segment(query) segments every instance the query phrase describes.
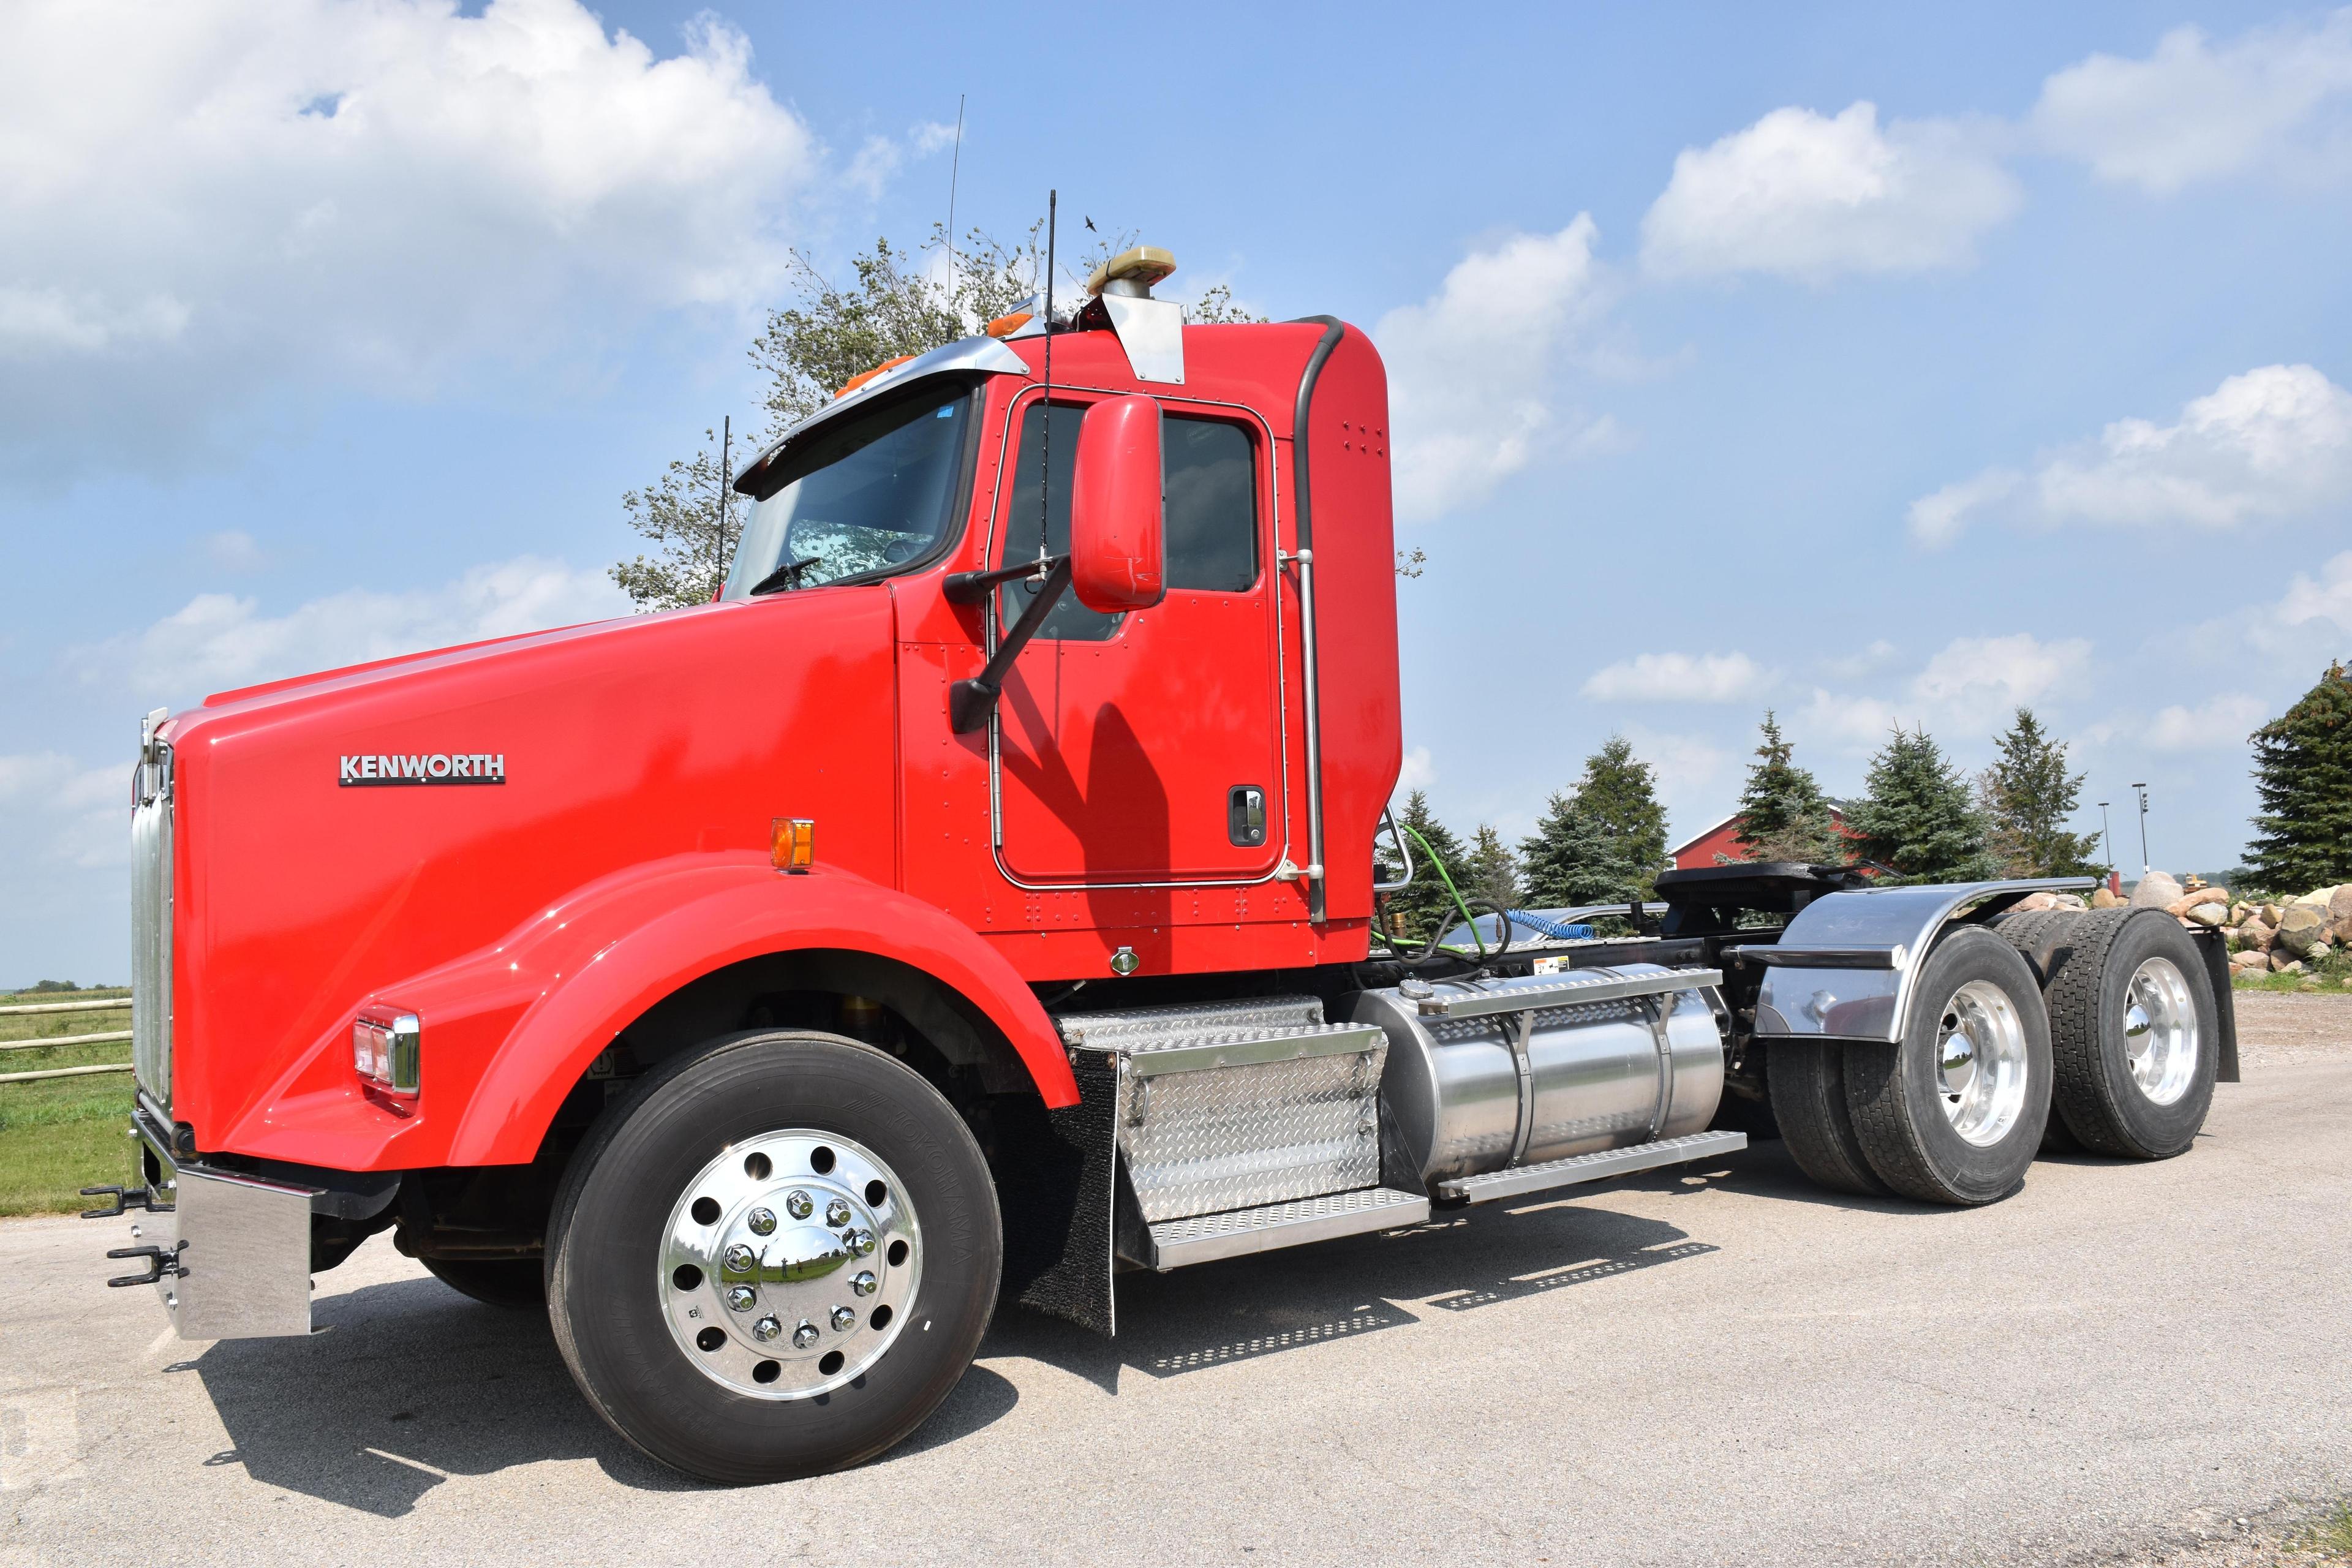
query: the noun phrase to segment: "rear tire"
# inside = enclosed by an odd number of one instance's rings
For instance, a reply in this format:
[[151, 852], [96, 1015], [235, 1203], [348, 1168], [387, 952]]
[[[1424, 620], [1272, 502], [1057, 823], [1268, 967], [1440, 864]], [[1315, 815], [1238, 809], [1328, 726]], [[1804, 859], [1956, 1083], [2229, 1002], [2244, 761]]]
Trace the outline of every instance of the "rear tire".
[[1990, 931], [1970, 926], [1953, 931], [1928, 951], [1914, 981], [1903, 1039], [1898, 1045], [1849, 1045], [1845, 1049], [1846, 1090], [1856, 1135], [1874, 1173], [1897, 1194], [1927, 1203], [1973, 1206], [1999, 1199], [2018, 1187], [2041, 1145], [2051, 1101], [2052, 1058], [2049, 1024], [2033, 972], [2013, 946]]
[[546, 1301], [543, 1264], [540, 1258], [426, 1258], [419, 1259], [430, 1273], [455, 1290], [478, 1302], [508, 1310], [543, 1310]]
[[[733, 1485], [773, 1481], [850, 1467], [883, 1454], [919, 1426], [962, 1377], [991, 1320], [1003, 1253], [999, 1214], [987, 1164], [963, 1120], [928, 1080], [881, 1053], [835, 1036], [772, 1031], [723, 1037], [664, 1062], [595, 1125], [568, 1170], [551, 1222], [546, 1279], [550, 1313], [559, 1348], [588, 1401], [617, 1432], [654, 1458], [695, 1477]], [[705, 1270], [677, 1262], [692, 1247]]]
[[2049, 945], [2043, 982], [2052, 1030], [2055, 1117], [2084, 1149], [2100, 1154], [2139, 1159], [2170, 1158], [2189, 1149], [2208, 1115], [2219, 1066], [2220, 1024], [2203, 956], [2188, 932], [2163, 911], [2144, 909], [2099, 911], [2074, 917], [2064, 937]]
[[1860, 1196], [1885, 1196], [1889, 1190], [1874, 1173], [1855, 1133], [1845, 1087], [1844, 1047], [1841, 1044], [1778, 1037], [1767, 1047], [1769, 1058], [1767, 1079], [1771, 1112], [1784, 1142], [1801, 1171], [1821, 1187]]

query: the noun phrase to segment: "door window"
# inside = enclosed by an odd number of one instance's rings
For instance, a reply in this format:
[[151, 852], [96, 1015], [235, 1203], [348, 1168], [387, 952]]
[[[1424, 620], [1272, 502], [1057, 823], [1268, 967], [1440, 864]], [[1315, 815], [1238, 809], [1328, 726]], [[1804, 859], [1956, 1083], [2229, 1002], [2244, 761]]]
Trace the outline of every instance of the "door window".
[[[1224, 421], [1170, 414], [1162, 424], [1165, 579], [1169, 590], [1244, 593], [1255, 584], [1259, 573], [1257, 495], [1251, 439], [1244, 426]], [[1042, 528], [1045, 554], [1066, 552], [1075, 453], [1084, 405], [1032, 404], [1024, 413], [1011, 506], [996, 563], [1006, 566], [1037, 556]], [[1092, 611], [1066, 593], [1036, 635], [1043, 640], [1100, 641], [1115, 637], [1123, 617]], [[1000, 588], [1000, 624], [1009, 629], [1038, 588], [1034, 583], [1017, 582]], [[1039, 487], [1046, 463], [1051, 462], [1050, 508], [1041, 508]]]

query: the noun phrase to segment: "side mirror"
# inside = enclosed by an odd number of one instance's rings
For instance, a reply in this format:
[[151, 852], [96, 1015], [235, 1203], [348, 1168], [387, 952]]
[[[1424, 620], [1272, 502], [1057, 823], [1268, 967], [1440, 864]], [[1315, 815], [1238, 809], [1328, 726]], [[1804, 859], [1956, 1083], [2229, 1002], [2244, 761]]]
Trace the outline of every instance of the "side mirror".
[[1164, 519], [1160, 408], [1150, 395], [1130, 395], [1097, 403], [1084, 415], [1075, 455], [1070, 519], [1071, 582], [1077, 599], [1088, 608], [1106, 614], [1148, 609], [1164, 598]]

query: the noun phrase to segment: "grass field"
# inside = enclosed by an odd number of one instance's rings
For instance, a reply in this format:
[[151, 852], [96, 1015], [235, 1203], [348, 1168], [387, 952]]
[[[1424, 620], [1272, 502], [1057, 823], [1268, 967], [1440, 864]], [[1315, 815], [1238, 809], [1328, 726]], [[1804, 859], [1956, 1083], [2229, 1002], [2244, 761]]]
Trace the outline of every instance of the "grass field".
[[[0, 1083], [0, 1215], [52, 1213], [87, 1206], [77, 1194], [81, 1186], [126, 1184], [131, 1168], [131, 1149], [124, 1131], [133, 1095], [131, 1074], [124, 1072], [23, 1083]], [[121, 1008], [103, 1012], [0, 1016], [0, 1047], [39, 1039], [127, 1030], [130, 1026], [128, 993], [117, 991], [68, 994], [0, 993], [0, 1005], [121, 998]], [[128, 1061], [131, 1046], [125, 1041], [62, 1047], [0, 1048], [0, 1073]]]

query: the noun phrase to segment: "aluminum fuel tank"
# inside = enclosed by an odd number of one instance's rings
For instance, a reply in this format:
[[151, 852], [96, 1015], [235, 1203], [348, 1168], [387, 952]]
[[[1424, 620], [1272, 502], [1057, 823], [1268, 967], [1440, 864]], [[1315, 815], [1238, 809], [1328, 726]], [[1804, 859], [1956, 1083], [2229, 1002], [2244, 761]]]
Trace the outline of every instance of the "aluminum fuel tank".
[[1521, 978], [1422, 983], [1360, 993], [1352, 1008], [1355, 1021], [1379, 1024], [1390, 1040], [1381, 1092], [1407, 1151], [1432, 1182], [1700, 1131], [1712, 1121], [1723, 1088], [1723, 1039], [1706, 993], [1690, 988], [1625, 996], [1625, 990], [1683, 983], [1660, 965], [1633, 964]]

